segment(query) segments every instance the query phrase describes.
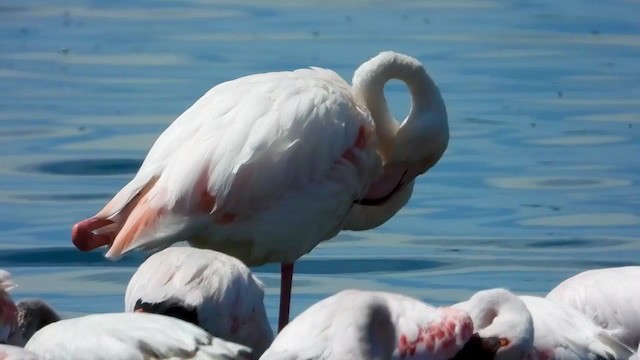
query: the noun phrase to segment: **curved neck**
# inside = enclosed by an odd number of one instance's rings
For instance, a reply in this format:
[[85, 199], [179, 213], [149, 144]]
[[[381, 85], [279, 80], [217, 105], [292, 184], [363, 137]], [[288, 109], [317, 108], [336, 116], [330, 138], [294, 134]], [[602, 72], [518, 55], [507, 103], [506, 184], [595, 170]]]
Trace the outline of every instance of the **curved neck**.
[[496, 288], [479, 292], [470, 299], [468, 307], [468, 311], [472, 318], [474, 325], [481, 336], [507, 336], [523, 351], [528, 352], [533, 345], [533, 338], [534, 330], [532, 317], [525, 303], [516, 295], [505, 289]]
[[359, 67], [354, 74], [352, 86], [354, 96], [359, 103], [368, 109], [376, 125], [377, 134], [383, 154], [389, 154], [394, 144], [394, 139], [400, 126], [390, 113], [384, 94], [384, 86], [391, 79], [401, 80], [408, 86], [411, 96], [411, 108], [408, 116], [403, 124], [415, 118], [417, 114], [428, 111], [430, 107], [430, 100], [438, 90], [435, 84], [420, 62], [408, 56], [391, 52], [385, 52], [366, 62]]

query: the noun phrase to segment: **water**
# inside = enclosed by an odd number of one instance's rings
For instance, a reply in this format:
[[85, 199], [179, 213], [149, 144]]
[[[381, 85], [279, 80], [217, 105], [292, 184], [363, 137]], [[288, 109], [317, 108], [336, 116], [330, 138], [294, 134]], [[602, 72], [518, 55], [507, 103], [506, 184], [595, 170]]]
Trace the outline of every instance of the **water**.
[[[95, 312], [122, 311], [125, 284], [145, 254], [134, 253], [115, 263], [104, 260], [101, 252], [79, 253], [70, 243], [70, 225], [94, 213], [131, 178], [154, 140], [166, 126], [214, 84], [246, 74], [316, 65], [331, 68], [349, 80], [357, 65], [382, 50], [391, 49], [421, 58], [440, 86], [449, 110], [452, 141], [442, 161], [420, 180], [412, 200], [400, 214], [380, 228], [364, 233], [345, 233], [303, 257], [296, 270], [292, 312], [296, 314], [318, 300], [346, 288], [378, 289], [406, 293], [437, 305], [462, 300], [479, 289], [501, 286], [522, 293], [543, 294], [561, 280], [584, 269], [635, 264], [640, 258], [640, 174], [637, 170], [640, 160], [640, 75], [637, 66], [640, 55], [640, 4], [636, 1], [408, 1], [399, 5], [390, 1], [273, 1], [267, 6], [261, 2], [220, 0], [97, 2], [88, 0], [50, 1], [41, 0], [7, 1], [0, 10], [0, 266], [12, 272], [20, 286], [14, 290], [14, 298], [43, 297], [67, 316]], [[279, 267], [274, 264], [254, 269], [268, 287], [266, 301], [272, 324], [276, 323]], [[409, 102], [405, 88], [396, 82], [387, 87], [388, 100], [398, 118], [405, 115]]]

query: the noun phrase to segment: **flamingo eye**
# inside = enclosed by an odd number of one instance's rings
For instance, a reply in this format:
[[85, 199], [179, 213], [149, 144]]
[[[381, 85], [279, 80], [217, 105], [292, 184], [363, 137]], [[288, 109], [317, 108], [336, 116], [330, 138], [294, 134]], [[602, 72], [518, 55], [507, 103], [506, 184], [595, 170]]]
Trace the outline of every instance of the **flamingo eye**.
[[508, 346], [510, 342], [509, 339], [505, 338], [501, 338], [500, 341], [500, 346], [503, 347]]

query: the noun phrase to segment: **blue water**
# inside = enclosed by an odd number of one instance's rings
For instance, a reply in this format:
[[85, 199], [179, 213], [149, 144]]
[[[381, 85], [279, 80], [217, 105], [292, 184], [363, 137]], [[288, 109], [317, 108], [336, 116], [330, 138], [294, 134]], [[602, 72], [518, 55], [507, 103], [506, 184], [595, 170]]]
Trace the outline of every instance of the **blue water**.
[[[348, 80], [358, 65], [381, 50], [395, 50], [420, 58], [441, 87], [449, 111], [452, 140], [449, 149], [439, 164], [420, 179], [409, 205], [392, 220], [374, 231], [342, 234], [335, 240], [322, 244], [298, 263], [294, 284], [292, 313], [296, 314], [318, 300], [346, 288], [380, 289], [405, 293], [437, 305], [462, 300], [479, 289], [500, 286], [522, 293], [543, 294], [561, 280], [584, 269], [639, 263], [640, 257], [640, 72], [637, 65], [640, 59], [640, 3], [632, 1], [495, 1], [483, 0], [375, 2], [353, 0], [293, 1], [200, 0], [178, 1], [6, 0], [0, 9], [0, 268], [11, 270], [20, 286], [14, 290], [14, 298], [43, 297], [67, 316], [95, 312], [122, 311], [125, 284], [145, 254], [134, 253], [115, 263], [104, 260], [101, 252], [79, 253], [70, 243], [70, 225], [95, 213], [132, 177], [154, 140], [166, 126], [214, 84], [243, 75], [315, 65], [331, 68]], [[272, 324], [276, 322], [279, 269], [275, 264], [254, 269], [268, 287], [266, 301]], [[394, 114], [403, 117], [410, 101], [404, 87], [394, 82], [386, 88]]]

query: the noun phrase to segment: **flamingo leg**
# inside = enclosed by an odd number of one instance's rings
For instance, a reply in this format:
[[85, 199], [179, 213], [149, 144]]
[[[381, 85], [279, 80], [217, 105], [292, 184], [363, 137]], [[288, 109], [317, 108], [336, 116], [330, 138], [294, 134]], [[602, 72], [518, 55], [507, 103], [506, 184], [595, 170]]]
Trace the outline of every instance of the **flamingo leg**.
[[293, 273], [294, 267], [294, 263], [281, 263], [281, 280], [280, 299], [279, 318], [278, 333], [288, 324], [289, 320], [290, 303], [292, 282]]

